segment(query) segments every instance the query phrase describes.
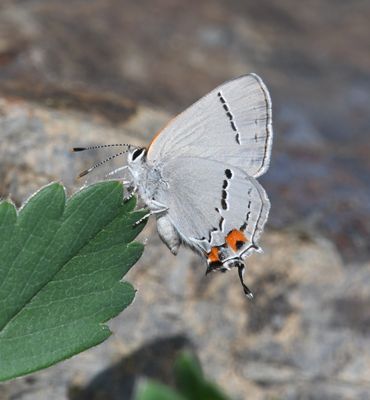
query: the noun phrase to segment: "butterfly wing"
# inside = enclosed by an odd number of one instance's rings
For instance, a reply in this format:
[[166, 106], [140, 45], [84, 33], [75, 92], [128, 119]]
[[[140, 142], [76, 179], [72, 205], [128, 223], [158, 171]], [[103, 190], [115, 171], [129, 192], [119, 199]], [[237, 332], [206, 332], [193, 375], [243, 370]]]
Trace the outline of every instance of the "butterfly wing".
[[174, 157], [191, 156], [209, 159], [226, 163], [241, 169], [251, 176], [256, 177], [261, 175], [267, 170], [269, 165], [272, 141], [271, 112], [271, 102], [269, 93], [261, 78], [254, 74], [250, 74], [227, 82], [221, 85], [202, 98], [176, 117], [158, 134], [154, 138], [148, 150], [147, 160], [153, 164], [170, 160]]
[[168, 216], [171, 222], [184, 241], [204, 252], [208, 252], [211, 247], [222, 245], [225, 241], [228, 234], [233, 230], [241, 230], [250, 244], [256, 245], [261, 234], [268, 215], [270, 204], [264, 189], [257, 181], [238, 168], [227, 166], [219, 162], [197, 157], [177, 157], [164, 165], [161, 174], [169, 189], [160, 191], [157, 200], [168, 206]]

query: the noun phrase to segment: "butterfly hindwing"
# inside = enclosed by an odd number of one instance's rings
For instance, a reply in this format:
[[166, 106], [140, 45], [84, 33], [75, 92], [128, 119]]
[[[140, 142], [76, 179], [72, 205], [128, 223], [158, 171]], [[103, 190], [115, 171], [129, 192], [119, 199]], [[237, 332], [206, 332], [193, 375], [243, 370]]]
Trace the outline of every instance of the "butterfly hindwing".
[[161, 172], [164, 179], [167, 183], [167, 189], [161, 190], [157, 201], [168, 205], [168, 217], [184, 242], [193, 246], [197, 246], [206, 253], [212, 247], [225, 244], [227, 236], [231, 231], [236, 230], [243, 232], [249, 244], [256, 244], [267, 218], [269, 209], [269, 202], [266, 194], [262, 187], [254, 178], [250, 177], [240, 169], [216, 161], [194, 157], [179, 157], [165, 164]]

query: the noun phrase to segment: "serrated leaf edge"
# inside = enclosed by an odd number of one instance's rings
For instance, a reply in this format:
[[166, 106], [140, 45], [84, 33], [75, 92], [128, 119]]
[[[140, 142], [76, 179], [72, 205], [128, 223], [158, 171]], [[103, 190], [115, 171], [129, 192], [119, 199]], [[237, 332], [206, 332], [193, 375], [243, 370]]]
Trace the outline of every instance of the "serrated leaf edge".
[[[74, 193], [70, 198], [66, 198], [66, 191], [65, 186], [58, 182], [52, 182], [42, 187], [30, 196], [22, 205], [18, 210], [12, 203], [11, 205], [15, 208], [16, 214], [17, 219], [20, 212], [32, 198], [36, 196], [40, 192], [46, 188], [50, 186], [57, 185], [63, 189], [64, 193], [64, 202], [63, 213], [64, 213], [68, 200], [87, 187], [82, 188]], [[64, 267], [68, 263], [76, 257], [77, 255], [88, 243], [87, 243], [77, 250], [79, 252], [69, 259], [64, 264], [50, 279], [50, 280], [35, 293], [24, 306], [24, 307], [11, 317], [11, 318], [4, 326], [0, 331], [0, 333], [5, 329], [7, 325], [13, 321], [17, 316], [32, 300], [35, 297], [43, 290]], [[89, 241], [93, 240], [105, 227], [109, 225], [113, 221], [110, 221], [98, 232], [93, 236], [91, 237]], [[133, 241], [126, 244], [129, 246], [135, 244], [142, 244], [143, 248], [139, 258], [140, 258], [144, 250], [144, 245], [139, 242]], [[102, 324], [103, 327], [107, 321], [98, 322], [98, 325]], [[130, 213], [136, 212], [141, 210], [132, 210], [127, 212]], [[122, 185], [120, 182], [116, 181], [118, 185]], [[110, 333], [112, 333], [108, 326], [107, 327]], [[125, 283], [125, 281], [118, 281], [121, 283]], [[126, 282], [128, 283], [133, 287], [130, 282]], [[135, 289], [134, 296], [135, 297], [136, 290]], [[92, 184], [88, 186], [93, 186]], [[124, 275], [120, 278], [122, 279]], [[96, 185], [100, 183], [98, 182]]]

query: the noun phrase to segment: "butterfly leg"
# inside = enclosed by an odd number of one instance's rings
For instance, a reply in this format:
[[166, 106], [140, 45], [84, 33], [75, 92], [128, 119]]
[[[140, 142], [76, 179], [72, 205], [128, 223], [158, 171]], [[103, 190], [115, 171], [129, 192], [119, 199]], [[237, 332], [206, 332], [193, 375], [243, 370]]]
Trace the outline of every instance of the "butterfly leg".
[[132, 182], [128, 181], [124, 181], [121, 183], [123, 183], [125, 191], [124, 200], [126, 200], [126, 201], [130, 199], [134, 196], [137, 191], [137, 187], [133, 186], [132, 187]]
[[122, 171], [128, 169], [128, 166], [127, 165], [120, 167], [112, 171], [111, 171], [104, 176], [107, 178], [113, 175], [117, 174], [117, 173]]
[[168, 207], [161, 203], [154, 200], [152, 200], [149, 205], [150, 211], [137, 221], [134, 225], [135, 226], [139, 225], [142, 222], [150, 217], [151, 215], [163, 213], [167, 211], [168, 209]]

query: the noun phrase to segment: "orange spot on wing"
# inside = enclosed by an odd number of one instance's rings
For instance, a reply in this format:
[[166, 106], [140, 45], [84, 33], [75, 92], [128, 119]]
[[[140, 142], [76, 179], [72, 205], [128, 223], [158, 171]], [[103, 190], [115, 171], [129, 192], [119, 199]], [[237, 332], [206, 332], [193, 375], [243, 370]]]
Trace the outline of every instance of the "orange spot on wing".
[[208, 260], [210, 263], [215, 262], [216, 262], [220, 261], [219, 256], [219, 249], [216, 247], [212, 247], [210, 253], [208, 253]]
[[242, 231], [235, 229], [231, 231], [230, 231], [226, 238], [226, 242], [230, 248], [236, 252], [240, 247], [239, 244], [241, 243], [243, 244], [247, 242], [247, 238], [246, 237]]

